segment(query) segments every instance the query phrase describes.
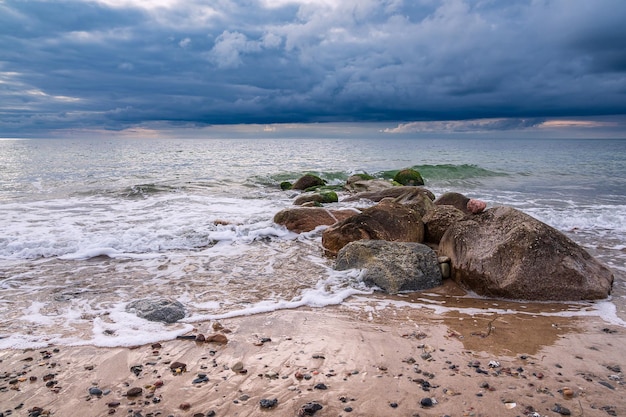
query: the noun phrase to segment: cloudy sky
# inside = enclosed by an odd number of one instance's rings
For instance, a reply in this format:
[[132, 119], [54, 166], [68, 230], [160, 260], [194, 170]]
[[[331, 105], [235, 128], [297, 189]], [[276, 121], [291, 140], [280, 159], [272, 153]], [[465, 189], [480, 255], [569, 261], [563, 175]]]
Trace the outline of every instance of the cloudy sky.
[[36, 136], [85, 132], [128, 132], [152, 134], [159, 131], [216, 129], [257, 130], [268, 134], [308, 125], [339, 130], [371, 126], [381, 134], [488, 131], [543, 132], [566, 131], [626, 138], [626, 1], [622, 0], [97, 0], [0, 0], [0, 137]]

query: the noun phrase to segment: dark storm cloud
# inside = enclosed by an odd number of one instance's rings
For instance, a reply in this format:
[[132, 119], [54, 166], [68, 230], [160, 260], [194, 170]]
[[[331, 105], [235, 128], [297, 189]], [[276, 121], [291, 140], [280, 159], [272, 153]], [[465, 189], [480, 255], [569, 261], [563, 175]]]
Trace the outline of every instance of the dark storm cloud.
[[132, 126], [166, 122], [200, 126], [205, 124], [382, 121], [420, 122], [429, 120], [492, 119], [473, 127], [484, 129], [525, 129], [524, 123], [554, 117], [626, 114], [626, 3], [621, 0], [571, 0], [467, 1], [337, 0], [196, 1], [70, 0], [61, 2], [0, 0], [0, 136], [57, 129], [78, 128], [124, 129]]

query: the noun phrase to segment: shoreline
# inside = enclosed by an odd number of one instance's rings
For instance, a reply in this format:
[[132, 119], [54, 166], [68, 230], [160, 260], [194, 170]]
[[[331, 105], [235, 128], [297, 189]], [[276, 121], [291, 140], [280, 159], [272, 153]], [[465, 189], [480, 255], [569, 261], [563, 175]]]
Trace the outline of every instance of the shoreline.
[[[438, 315], [427, 309], [411, 309], [387, 306], [383, 309], [358, 309], [344, 305], [319, 309], [301, 308], [195, 324], [193, 335], [222, 334], [227, 340], [226, 344], [176, 340], [128, 348], [52, 346], [44, 349], [0, 351], [0, 414], [19, 416], [117, 415], [122, 416], [293, 416], [304, 415], [329, 416], [556, 416], [560, 415], [587, 416], [625, 415], [626, 411], [625, 388], [622, 370], [626, 367], [626, 328], [608, 324], [597, 317], [558, 317], [511, 313], [504, 316], [450, 312]], [[261, 407], [262, 399], [272, 406], [274, 398], [278, 402], [267, 410]]]

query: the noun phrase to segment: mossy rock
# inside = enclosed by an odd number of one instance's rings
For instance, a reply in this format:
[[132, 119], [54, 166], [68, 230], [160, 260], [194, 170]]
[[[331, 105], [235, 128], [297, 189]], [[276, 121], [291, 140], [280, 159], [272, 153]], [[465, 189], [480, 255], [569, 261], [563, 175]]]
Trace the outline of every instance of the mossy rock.
[[359, 177], [361, 181], [362, 180], [370, 180], [375, 179], [375, 177], [369, 174], [365, 173], [357, 173], [350, 176], [353, 177]]
[[338, 202], [338, 196], [336, 192], [332, 191], [326, 191], [324, 192], [304, 193], [295, 199], [294, 205], [298, 205], [302, 206], [307, 205], [314, 203], [321, 205], [322, 204], [333, 203]]
[[323, 200], [320, 202], [325, 203], [333, 203], [338, 202], [338, 196], [336, 192], [334, 191], [324, 191], [319, 193], [322, 197]]
[[307, 192], [318, 192], [318, 193], [330, 191], [339, 191], [343, 190], [343, 185], [325, 185], [321, 186], [313, 186], [302, 191]]
[[280, 183], [280, 187], [283, 191], [292, 189], [292, 183], [288, 181], [284, 181]]
[[423, 179], [420, 173], [413, 169], [408, 168], [399, 171], [394, 177], [393, 180], [398, 183], [402, 185], [409, 186], [417, 186], [424, 185]]

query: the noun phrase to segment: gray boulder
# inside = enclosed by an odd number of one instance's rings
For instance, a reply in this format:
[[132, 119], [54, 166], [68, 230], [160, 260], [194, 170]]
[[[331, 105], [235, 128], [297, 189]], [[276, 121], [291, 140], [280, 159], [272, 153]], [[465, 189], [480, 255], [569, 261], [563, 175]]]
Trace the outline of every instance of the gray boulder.
[[364, 282], [370, 285], [376, 285], [389, 294], [395, 294], [406, 291], [418, 291], [432, 288], [442, 284], [442, 277], [437, 257], [434, 251], [427, 246], [419, 243], [405, 242], [391, 242], [379, 240], [362, 240], [349, 243], [338, 252], [336, 263], [336, 270], [344, 270], [354, 268], [366, 270], [363, 277]]
[[578, 245], [562, 233], [532, 217], [510, 207], [497, 207], [450, 225], [442, 237], [439, 246], [439, 254], [450, 257], [452, 269], [451, 279], [481, 295], [512, 299], [565, 301], [597, 299], [606, 298], [610, 293], [613, 281], [613, 274]]
[[168, 299], [140, 299], [127, 304], [126, 311], [135, 314], [139, 317], [151, 321], [163, 322], [168, 323], [173, 323], [185, 317], [186, 313], [183, 305], [179, 301]]

